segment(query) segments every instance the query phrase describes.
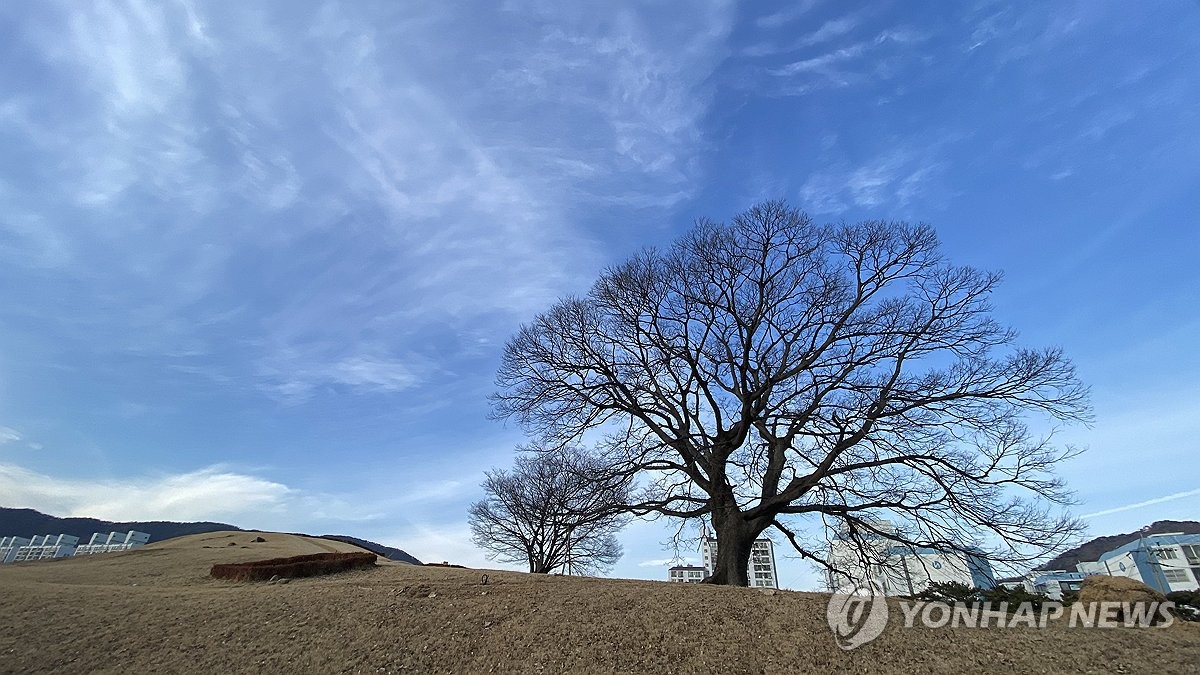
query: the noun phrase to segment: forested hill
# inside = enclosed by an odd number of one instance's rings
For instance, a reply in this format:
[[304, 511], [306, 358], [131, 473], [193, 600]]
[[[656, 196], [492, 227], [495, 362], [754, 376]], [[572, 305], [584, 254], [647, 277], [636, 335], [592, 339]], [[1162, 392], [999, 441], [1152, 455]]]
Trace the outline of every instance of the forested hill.
[[322, 535], [323, 538], [336, 540], [352, 544], [373, 552], [390, 560], [405, 562], [416, 565], [422, 565], [422, 562], [406, 552], [400, 549], [386, 546], [375, 542], [345, 535]]
[[77, 537], [85, 544], [95, 532], [123, 532], [134, 530], [149, 534], [152, 542], [193, 534], [216, 531], [242, 529], [231, 524], [212, 522], [182, 522], [159, 521], [135, 522], [116, 522], [80, 517], [61, 518], [30, 509], [0, 507], [0, 536], [19, 536], [28, 538], [35, 535], [50, 534], [65, 534]]
[[[1104, 553], [1138, 538], [1143, 533], [1135, 532], [1098, 537], [1060, 554], [1040, 567], [1045, 570], [1062, 570], [1075, 571], [1077, 563], [1094, 561]], [[1164, 520], [1157, 521], [1150, 525], [1144, 534], [1156, 534], [1178, 532], [1189, 534], [1200, 533], [1200, 521], [1178, 521]]]
[[[51, 534], [65, 534], [77, 537], [85, 544], [95, 532], [125, 532], [133, 530], [149, 534], [151, 543], [182, 536], [216, 531], [241, 530], [242, 528], [226, 523], [210, 522], [178, 522], [164, 521], [116, 522], [80, 517], [62, 518], [42, 513], [33, 509], [0, 507], [0, 536], [18, 536], [28, 538], [36, 535]], [[366, 540], [346, 535], [320, 535], [326, 538], [351, 543], [390, 559], [415, 564], [421, 564], [419, 560], [402, 550]]]

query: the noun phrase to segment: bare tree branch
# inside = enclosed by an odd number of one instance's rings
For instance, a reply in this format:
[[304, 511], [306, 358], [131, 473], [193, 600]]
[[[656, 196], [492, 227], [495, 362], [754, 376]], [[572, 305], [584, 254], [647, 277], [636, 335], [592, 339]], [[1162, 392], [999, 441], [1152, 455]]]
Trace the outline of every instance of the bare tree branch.
[[989, 298], [1002, 275], [946, 263], [930, 226], [878, 221], [817, 227], [806, 215], [779, 202], [766, 202], [736, 216], [729, 225], [703, 221], [665, 251], [648, 250], [604, 272], [586, 296], [564, 299], [522, 327], [507, 345], [492, 401], [496, 417], [515, 419], [544, 443], [559, 446], [601, 433], [606, 472], [642, 486], [626, 506], [634, 513], [710, 518], [718, 539], [717, 583], [743, 583], [751, 541], [772, 526], [796, 542], [782, 518], [818, 515], [838, 530], [871, 533], [864, 523], [893, 520], [898, 544], [964, 549], [987, 545], [996, 560], [1030, 559], [1058, 548], [1080, 531], [1079, 523], [1062, 513], [1073, 497], [1053, 471], [1072, 451], [1056, 450], [1027, 429], [1031, 414], [1058, 424], [1089, 421], [1088, 391], [1061, 350], [1019, 347], [1016, 333], [992, 319]]
[[622, 556], [622, 549], [614, 534], [622, 527], [629, 498], [629, 481], [614, 479], [596, 457], [574, 446], [550, 449], [527, 448], [527, 454], [518, 457], [513, 471], [495, 470], [487, 472], [483, 485], [487, 498], [471, 505], [469, 514], [473, 543], [488, 552], [489, 557], [505, 562], [528, 563], [530, 573], [548, 573], [558, 570], [579, 574], [599, 573], [610, 568]]

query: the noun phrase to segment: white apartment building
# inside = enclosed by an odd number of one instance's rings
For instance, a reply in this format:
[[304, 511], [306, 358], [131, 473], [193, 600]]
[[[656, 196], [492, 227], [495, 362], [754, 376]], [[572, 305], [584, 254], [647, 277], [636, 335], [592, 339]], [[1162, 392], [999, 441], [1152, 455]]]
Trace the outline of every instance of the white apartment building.
[[13, 536], [0, 538], [0, 564], [14, 562], [19, 549], [30, 544], [31, 540], [27, 538]]
[[29, 543], [18, 548], [12, 562], [30, 561], [68, 557], [74, 554], [79, 537], [61, 534], [59, 535], [39, 535], [32, 538]]
[[[927, 589], [934, 583], [958, 582], [969, 587], [990, 588], [996, 584], [991, 564], [981, 556], [954, 551], [903, 545], [885, 537], [874, 535], [860, 535], [861, 543], [855, 543], [842, 532], [831, 543], [827, 561], [830, 567], [843, 573], [827, 572], [826, 581], [830, 592], [848, 592], [869, 583], [887, 595], [915, 595]], [[889, 523], [880, 523], [876, 528], [891, 527]]]
[[680, 565], [669, 568], [668, 573], [668, 581], [679, 583], [701, 583], [707, 574], [706, 569], [701, 566]]
[[1086, 576], [1098, 574], [1112, 576], [1123, 576], [1137, 580], [1164, 594], [1171, 592], [1200, 590], [1200, 534], [1166, 533], [1144, 536], [1103, 554], [1094, 562], [1082, 562], [1077, 565], [1078, 571]]
[[[760, 538], [753, 543], [747, 573], [747, 585], [753, 587], [761, 587], [778, 588], [777, 570], [772, 541], [766, 538]], [[715, 569], [718, 546], [715, 538], [707, 537], [703, 540], [701, 550], [704, 570], [707, 576], [711, 575]]]
[[143, 546], [149, 541], [151, 535], [133, 530], [126, 533], [117, 532], [103, 533], [94, 533], [88, 544], [76, 546], [75, 555], [85, 555], [129, 550]]

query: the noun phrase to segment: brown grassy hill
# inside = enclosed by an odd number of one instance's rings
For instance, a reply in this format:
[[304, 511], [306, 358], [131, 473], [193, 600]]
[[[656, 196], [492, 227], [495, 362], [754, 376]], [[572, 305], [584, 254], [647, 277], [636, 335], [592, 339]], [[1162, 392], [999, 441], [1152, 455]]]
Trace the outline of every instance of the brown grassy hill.
[[[98, 532], [124, 532], [132, 530], [149, 534], [152, 543], [194, 534], [229, 531], [242, 531], [238, 527], [228, 524], [208, 521], [198, 522], [151, 521], [108, 521], [91, 518], [73, 517], [62, 518], [26, 508], [0, 507], [0, 536], [12, 535], [30, 537], [39, 534], [64, 534], [76, 536], [85, 544], [92, 534]], [[342, 541], [368, 550], [389, 559], [418, 564], [422, 563], [403, 550], [347, 535], [327, 534], [320, 538]]]
[[0, 672], [522, 672], [643, 672], [666, 673], [885, 672], [938, 673], [989, 672], [1200, 672], [1200, 626], [1178, 624], [1166, 629], [903, 629], [896, 613], [883, 637], [850, 653], [837, 649], [825, 624], [826, 596], [644, 581], [588, 579], [489, 571], [489, 584], [481, 586], [481, 570], [421, 567], [385, 562], [375, 569], [279, 584], [222, 582], [207, 577], [210, 564], [356, 548], [347, 544], [264, 532], [265, 543], [249, 543], [259, 532], [230, 532], [183, 537], [130, 552], [0, 567]]

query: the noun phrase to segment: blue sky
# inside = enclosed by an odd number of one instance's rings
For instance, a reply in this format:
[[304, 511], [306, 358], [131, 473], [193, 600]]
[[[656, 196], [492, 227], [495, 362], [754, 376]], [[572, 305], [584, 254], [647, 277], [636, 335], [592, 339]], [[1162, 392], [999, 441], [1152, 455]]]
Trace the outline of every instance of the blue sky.
[[[1200, 296], [1194, 261], [1200, 242], [1200, 8], [1196, 1], [1007, 3], [810, 2], [607, 4], [603, 12], [558, 2], [452, 3], [9, 3], [0, 15], [0, 505], [115, 519], [214, 519], [257, 528], [350, 533], [401, 547], [424, 559], [485, 564], [469, 541], [464, 514], [486, 467], [509, 464], [520, 430], [486, 419], [501, 346], [521, 322], [639, 248], [669, 241], [700, 215], [722, 219], [762, 198], [784, 197], [822, 221], [886, 218], [931, 222], [954, 261], [1007, 272], [995, 314], [1020, 330], [1026, 345], [1062, 345], [1093, 389], [1097, 423], [1059, 435], [1090, 450], [1063, 467], [1096, 536], [1166, 518], [1200, 518], [1196, 440], [1200, 435]], [[662, 579], [666, 523], [636, 523], [623, 536], [628, 553], [614, 574]], [[796, 588], [815, 584], [807, 566], [788, 562], [782, 581]]]

